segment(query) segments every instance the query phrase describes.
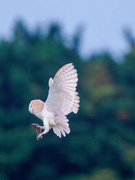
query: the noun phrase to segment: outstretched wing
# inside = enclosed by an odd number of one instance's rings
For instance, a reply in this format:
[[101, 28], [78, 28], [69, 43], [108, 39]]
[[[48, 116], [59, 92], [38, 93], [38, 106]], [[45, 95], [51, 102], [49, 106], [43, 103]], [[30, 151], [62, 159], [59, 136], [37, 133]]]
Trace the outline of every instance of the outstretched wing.
[[56, 74], [53, 81], [51, 81], [51, 85], [49, 91], [48, 97], [45, 103], [45, 108], [46, 108], [50, 111], [55, 113], [57, 115], [66, 115], [72, 112], [76, 113], [78, 112], [79, 104], [79, 97], [77, 91], [76, 93], [76, 89], [78, 78], [77, 71], [74, 67], [72, 63], [68, 64], [67, 64], [61, 68], [60, 69]]

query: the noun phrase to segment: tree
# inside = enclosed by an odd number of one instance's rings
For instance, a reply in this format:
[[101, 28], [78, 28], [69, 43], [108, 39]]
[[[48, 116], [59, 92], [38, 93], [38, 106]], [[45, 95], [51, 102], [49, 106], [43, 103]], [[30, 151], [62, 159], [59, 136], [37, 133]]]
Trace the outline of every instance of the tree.
[[[15, 25], [12, 38], [8, 40], [0, 40], [0, 109], [0, 179], [5, 180], [12, 179], [16, 180], [21, 179], [31, 180], [42, 179], [81, 179], [85, 180], [90, 179], [96, 180], [101, 179], [135, 179], [135, 155], [134, 151], [135, 143], [135, 122], [134, 103], [135, 93], [134, 84], [135, 80], [134, 63], [135, 55], [133, 46], [130, 50], [123, 58], [123, 61], [120, 63], [113, 58], [111, 54], [106, 52], [93, 54], [87, 61], [79, 55], [80, 42], [81, 37], [77, 31], [69, 41], [73, 43], [68, 44], [69, 37], [66, 37], [62, 31], [62, 27], [55, 22], [45, 29], [39, 27], [32, 31], [27, 28], [23, 21], [18, 21]], [[31, 123], [36, 122], [38, 124], [39, 120], [28, 112], [28, 105], [31, 100], [38, 98], [44, 101], [47, 96], [48, 90], [48, 78], [56, 74], [55, 73], [63, 64], [73, 62], [78, 71], [79, 78], [78, 87], [79, 94], [81, 98], [81, 105], [78, 115], [69, 114], [71, 133], [65, 138], [60, 139], [50, 132], [40, 142], [36, 141], [36, 135], [35, 130], [31, 128]]]

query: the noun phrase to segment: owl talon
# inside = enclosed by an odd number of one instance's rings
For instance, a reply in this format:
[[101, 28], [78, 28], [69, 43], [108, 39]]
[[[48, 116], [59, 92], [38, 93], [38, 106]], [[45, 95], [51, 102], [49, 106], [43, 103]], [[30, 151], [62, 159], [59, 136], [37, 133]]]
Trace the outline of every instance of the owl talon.
[[44, 135], [40, 134], [37, 136], [37, 140], [44, 138], [43, 137], [43, 136]]

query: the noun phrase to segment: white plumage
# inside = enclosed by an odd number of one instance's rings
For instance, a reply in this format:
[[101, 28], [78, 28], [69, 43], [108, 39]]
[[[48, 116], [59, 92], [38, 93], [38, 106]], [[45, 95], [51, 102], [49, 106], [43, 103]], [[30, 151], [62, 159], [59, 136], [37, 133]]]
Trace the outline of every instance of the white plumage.
[[[38, 139], [42, 138], [42, 135], [47, 133], [52, 127], [54, 132], [57, 136], [61, 137], [62, 135], [65, 136], [70, 133], [70, 129], [69, 127], [68, 120], [65, 116], [72, 112], [77, 113], [79, 108], [79, 102], [80, 102], [78, 94], [76, 91], [76, 89], [78, 78], [77, 71], [74, 67], [72, 63], [68, 64], [67, 64], [61, 68], [60, 69], [56, 74], [54, 78], [55, 79], [50, 78], [48, 83], [49, 85], [49, 91], [47, 99], [45, 103], [40, 100], [35, 100], [31, 101], [29, 107], [29, 111], [34, 114], [43, 121], [44, 126], [40, 126], [36, 124], [32, 124], [37, 130], [38, 135]], [[43, 128], [44, 130], [45, 131], [41, 132]]]

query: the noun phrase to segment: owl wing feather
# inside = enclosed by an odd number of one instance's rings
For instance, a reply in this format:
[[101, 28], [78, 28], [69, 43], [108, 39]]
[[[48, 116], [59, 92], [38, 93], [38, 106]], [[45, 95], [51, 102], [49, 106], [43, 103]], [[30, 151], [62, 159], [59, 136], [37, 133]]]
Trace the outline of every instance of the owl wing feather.
[[76, 113], [78, 112], [79, 104], [79, 97], [77, 91], [76, 93], [76, 89], [78, 78], [77, 70], [74, 67], [72, 63], [68, 63], [70, 64], [67, 64], [58, 70], [53, 80], [51, 80], [49, 91], [47, 99], [45, 103], [45, 107], [50, 111], [54, 113], [58, 116], [65, 115], [67, 115], [72, 112]]

